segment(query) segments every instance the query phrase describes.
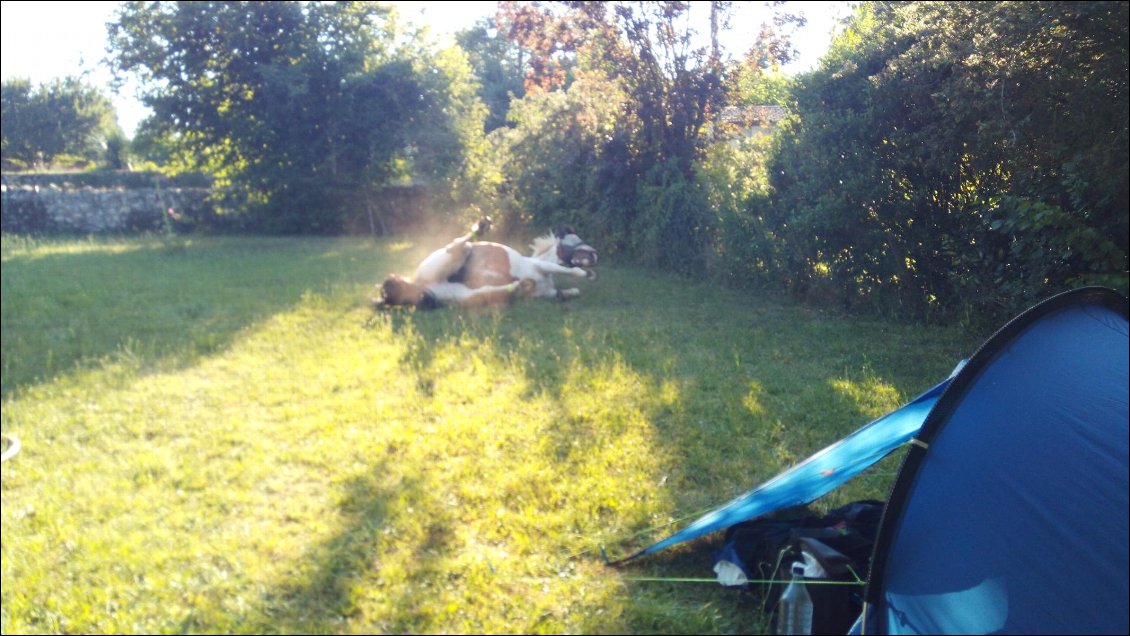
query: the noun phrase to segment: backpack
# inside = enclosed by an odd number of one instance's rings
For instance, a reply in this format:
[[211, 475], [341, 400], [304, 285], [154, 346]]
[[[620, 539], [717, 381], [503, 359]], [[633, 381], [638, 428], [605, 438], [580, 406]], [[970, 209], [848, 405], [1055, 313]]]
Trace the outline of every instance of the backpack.
[[773, 516], [737, 524], [727, 530], [723, 546], [715, 555], [715, 571], [736, 566], [744, 575], [747, 589], [762, 596], [764, 612], [773, 614], [782, 591], [789, 581], [791, 563], [802, 560], [802, 551], [810, 553], [826, 572], [826, 580], [862, 583], [858, 585], [807, 585], [808, 591], [813, 601], [813, 633], [846, 633], [862, 609], [863, 582], [869, 574], [870, 557], [884, 508], [884, 502], [862, 499], [821, 515], [810, 514], [805, 508], [791, 509]]

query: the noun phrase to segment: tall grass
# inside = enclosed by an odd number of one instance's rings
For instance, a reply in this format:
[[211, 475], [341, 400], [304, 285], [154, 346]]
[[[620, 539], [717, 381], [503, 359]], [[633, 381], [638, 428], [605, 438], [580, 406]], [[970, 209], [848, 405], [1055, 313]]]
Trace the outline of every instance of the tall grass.
[[[605, 566], [599, 550], [621, 557], [676, 530], [689, 516], [746, 490], [940, 380], [984, 335], [855, 320], [706, 284], [609, 264], [571, 303], [534, 301], [478, 311], [389, 311], [370, 319], [369, 288], [390, 271], [409, 272], [434, 238], [415, 243], [320, 239], [244, 239], [39, 241], [6, 237], [3, 243], [2, 364], [3, 434], [21, 439], [23, 451], [3, 465], [2, 632], [539, 633], [727, 633], [764, 631], [764, 621], [752, 599], [714, 584], [643, 581], [647, 577], [710, 578], [712, 538], [616, 569]], [[890, 461], [821, 505], [886, 494]]]

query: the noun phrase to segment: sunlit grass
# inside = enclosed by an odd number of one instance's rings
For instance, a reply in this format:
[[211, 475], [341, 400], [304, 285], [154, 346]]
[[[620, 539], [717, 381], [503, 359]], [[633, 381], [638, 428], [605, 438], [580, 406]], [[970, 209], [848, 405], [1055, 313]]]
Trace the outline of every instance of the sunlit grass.
[[[710, 578], [709, 541], [613, 570], [599, 555], [623, 556], [675, 530], [687, 517], [755, 485], [942, 379], [975, 339], [953, 332], [850, 320], [704, 284], [608, 265], [576, 302], [528, 302], [493, 310], [382, 313], [367, 325], [369, 288], [389, 271], [410, 272], [426, 243], [299, 239], [195, 239], [172, 249], [158, 240], [32, 241], [5, 238], [3, 250], [3, 433], [20, 437], [24, 450], [3, 465], [2, 632], [564, 633], [737, 633], [763, 630], [763, 621], [747, 598], [713, 584], [639, 582], [638, 575]], [[850, 495], [885, 497], [888, 478], [871, 476]]]

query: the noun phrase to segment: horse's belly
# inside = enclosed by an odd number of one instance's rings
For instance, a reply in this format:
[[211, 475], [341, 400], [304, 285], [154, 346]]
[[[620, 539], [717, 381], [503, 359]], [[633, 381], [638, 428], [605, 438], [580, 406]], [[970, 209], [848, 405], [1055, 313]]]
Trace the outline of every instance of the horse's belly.
[[506, 247], [498, 244], [482, 242], [473, 244], [471, 253], [463, 267], [452, 280], [457, 280], [472, 288], [479, 288], [484, 286], [503, 285], [518, 279], [511, 273], [511, 259]]

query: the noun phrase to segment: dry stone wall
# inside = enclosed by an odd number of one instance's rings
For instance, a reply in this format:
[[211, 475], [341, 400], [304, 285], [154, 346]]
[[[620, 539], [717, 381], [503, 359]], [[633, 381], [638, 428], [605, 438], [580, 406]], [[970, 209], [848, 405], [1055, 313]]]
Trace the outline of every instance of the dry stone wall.
[[82, 179], [77, 175], [55, 174], [4, 174], [2, 178], [2, 213], [0, 217], [0, 228], [6, 234], [106, 234], [157, 231], [165, 228], [165, 211], [171, 208], [179, 214], [194, 216], [208, 207], [209, 187], [188, 187], [165, 181], [159, 185], [155, 177], [124, 175], [120, 178]]

